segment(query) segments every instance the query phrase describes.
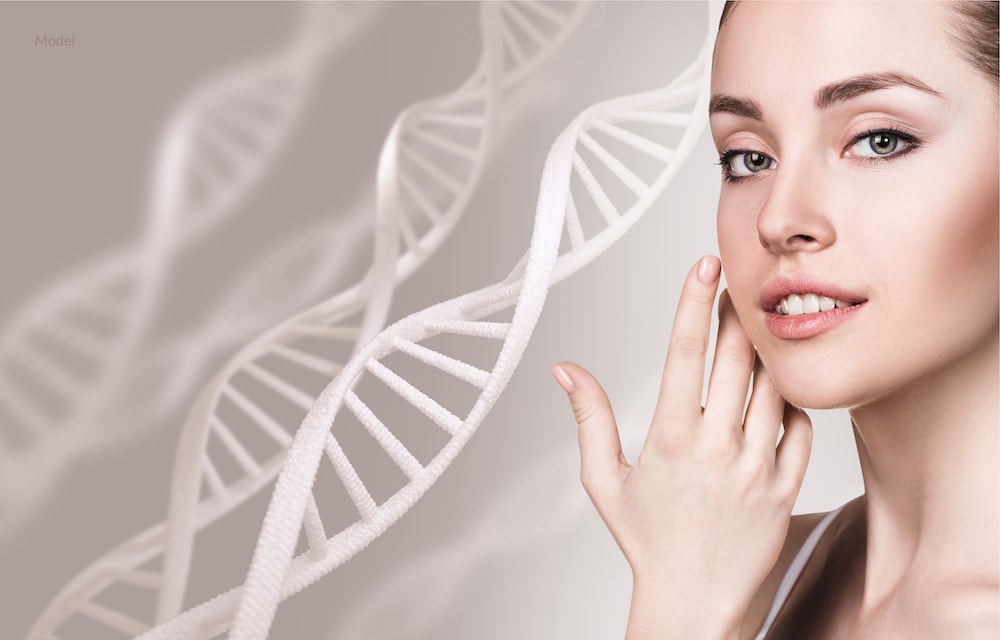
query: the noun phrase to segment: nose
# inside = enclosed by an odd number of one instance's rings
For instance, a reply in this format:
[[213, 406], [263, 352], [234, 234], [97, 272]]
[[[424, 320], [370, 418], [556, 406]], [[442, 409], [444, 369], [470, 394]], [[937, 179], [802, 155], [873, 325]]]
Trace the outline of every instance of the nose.
[[825, 194], [822, 171], [802, 165], [796, 167], [787, 162], [780, 166], [772, 180], [771, 188], [757, 218], [757, 230], [760, 243], [767, 250], [775, 255], [819, 251], [831, 245], [836, 239], [835, 229], [828, 209], [831, 201]]

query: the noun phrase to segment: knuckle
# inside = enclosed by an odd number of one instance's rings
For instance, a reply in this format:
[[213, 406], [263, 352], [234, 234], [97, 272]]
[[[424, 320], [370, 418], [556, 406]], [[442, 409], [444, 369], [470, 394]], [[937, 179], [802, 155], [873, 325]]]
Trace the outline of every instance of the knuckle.
[[793, 415], [789, 419], [787, 413], [782, 425], [786, 433], [782, 437], [796, 438], [800, 442], [803, 448], [807, 451], [811, 448], [814, 434], [811, 422], [803, 416], [799, 415]]
[[715, 290], [705, 287], [699, 286], [691, 289], [687, 292], [687, 299], [696, 304], [710, 308], [714, 306], [715, 296]]
[[769, 401], [773, 403], [784, 403], [784, 399], [780, 391], [770, 380], [765, 378], [755, 385], [753, 393], [756, 395], [760, 394], [762, 400]]
[[704, 462], [713, 467], [729, 466], [739, 455], [739, 449], [731, 438], [719, 437], [705, 438], [700, 447], [700, 456]]
[[574, 402], [572, 405], [573, 413], [578, 425], [582, 426], [593, 421], [598, 414], [598, 410], [592, 403], [586, 402]]
[[686, 454], [695, 443], [695, 437], [686, 429], [673, 428], [676, 424], [666, 424], [664, 429], [651, 430], [646, 439], [651, 451], [664, 458], [669, 459]]
[[742, 345], [738, 346], [730, 346], [723, 349], [720, 353], [720, 357], [725, 361], [740, 368], [749, 370], [754, 366], [756, 358], [755, 352], [751, 348]]
[[669, 351], [675, 356], [687, 360], [692, 360], [704, 358], [707, 350], [707, 340], [699, 336], [682, 335], [673, 337], [669, 346]]
[[773, 472], [773, 466], [763, 456], [757, 455], [750, 455], [745, 458], [742, 471], [750, 482], [758, 482], [770, 480]]

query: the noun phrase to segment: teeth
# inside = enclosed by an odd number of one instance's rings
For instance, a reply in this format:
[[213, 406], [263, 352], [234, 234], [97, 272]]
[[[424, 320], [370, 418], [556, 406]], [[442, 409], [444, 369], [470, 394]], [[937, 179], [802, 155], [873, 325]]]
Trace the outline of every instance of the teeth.
[[788, 315], [799, 315], [804, 313], [802, 298], [796, 294], [791, 294], [783, 300], [786, 309], [785, 314]]
[[774, 311], [782, 315], [799, 315], [831, 310], [835, 308], [842, 308], [853, 306], [853, 303], [843, 301], [811, 293], [804, 294], [791, 294], [780, 300]]
[[816, 313], [820, 311], [819, 297], [814, 294], [805, 294], [803, 297], [803, 308], [805, 313]]

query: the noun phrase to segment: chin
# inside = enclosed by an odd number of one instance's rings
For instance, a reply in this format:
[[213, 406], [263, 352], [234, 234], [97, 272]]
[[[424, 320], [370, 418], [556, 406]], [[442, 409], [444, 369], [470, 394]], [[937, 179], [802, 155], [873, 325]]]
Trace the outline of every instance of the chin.
[[850, 401], [846, 401], [843, 397], [827, 393], [828, 390], [824, 389], [824, 393], [819, 394], [812, 390], [804, 390], [800, 393], [788, 392], [782, 390], [782, 394], [789, 403], [795, 407], [801, 409], [827, 410], [849, 408], [855, 406], [860, 403]]
[[837, 409], [851, 406], [850, 402], [845, 402], [839, 394], [830, 393], [830, 389], [823, 386], [816, 388], [805, 388], [800, 384], [789, 386], [783, 386], [779, 384], [778, 387], [786, 401], [798, 408], [820, 410]]
[[852, 408], [870, 400], [872, 388], [859, 382], [865, 378], [856, 372], [834, 372], [812, 368], [804, 371], [797, 368], [768, 368], [765, 360], [765, 365], [772, 379], [786, 401], [798, 408], [821, 410]]

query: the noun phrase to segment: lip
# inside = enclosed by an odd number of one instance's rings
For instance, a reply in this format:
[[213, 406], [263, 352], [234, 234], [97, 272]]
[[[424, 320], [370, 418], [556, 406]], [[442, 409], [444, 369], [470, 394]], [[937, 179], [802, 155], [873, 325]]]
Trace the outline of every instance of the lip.
[[[832, 329], [854, 316], [865, 306], [866, 298], [819, 278], [803, 274], [789, 277], [781, 277], [773, 279], [766, 284], [760, 295], [761, 308], [766, 312], [765, 323], [769, 330], [778, 338], [795, 340], [814, 337]], [[823, 312], [795, 315], [782, 315], [773, 311], [780, 300], [790, 294], [805, 294], [811, 293], [850, 303], [854, 306], [838, 308]]]

